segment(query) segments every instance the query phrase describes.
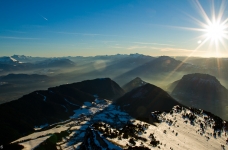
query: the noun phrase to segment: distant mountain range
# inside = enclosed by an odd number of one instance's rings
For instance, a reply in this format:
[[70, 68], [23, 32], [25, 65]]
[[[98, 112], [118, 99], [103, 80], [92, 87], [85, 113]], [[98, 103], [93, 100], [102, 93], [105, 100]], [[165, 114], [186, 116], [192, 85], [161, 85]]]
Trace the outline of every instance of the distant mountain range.
[[8, 57], [6, 56], [4, 57], [0, 57], [0, 63], [7, 64], [13, 64], [20, 63], [20, 62], [12, 57]]
[[[0, 63], [0, 75], [5, 76], [8, 74], [36, 74], [45, 75], [49, 76], [52, 81], [51, 85], [49, 83], [51, 82], [43, 82], [42, 89], [57, 85], [90, 79], [102, 77], [110, 77], [122, 87], [130, 80], [128, 79], [133, 79], [137, 76], [142, 78], [146, 81], [153, 84], [163, 88], [169, 83], [180, 79], [184, 75], [194, 73], [204, 73], [208, 74], [213, 75], [217, 78], [223, 83], [224, 87], [228, 87], [228, 76], [226, 68], [227, 59], [223, 58], [217, 59], [220, 61], [216, 64], [216, 58], [189, 58], [189, 61], [183, 62], [168, 56], [153, 57], [139, 54], [135, 53], [137, 54], [123, 55], [119, 54], [115, 55], [108, 55], [88, 57], [83, 57], [79, 56], [75, 57], [71, 56], [67, 57], [55, 58], [33, 57], [21, 55], [15, 55], [6, 58], [10, 60], [14, 63]], [[14, 95], [14, 90], [9, 90], [12, 94], [7, 95]], [[4, 97], [0, 94], [0, 100]], [[203, 65], [201, 64], [207, 64], [207, 68]], [[17, 63], [18, 61], [24, 63]], [[180, 59], [184, 61], [186, 59]]]
[[[11, 57], [0, 57], [0, 73], [3, 72], [7, 72], [14, 73], [20, 71], [28, 71], [37, 69], [52, 68], [67, 68], [76, 66], [74, 65], [76, 64], [68, 59], [64, 58], [51, 58], [43, 60], [44, 59], [39, 59], [39, 61], [27, 61], [23, 61], [25, 59], [20, 59], [18, 60], [22, 60], [22, 62], [15, 59], [16, 57], [15, 58]], [[36, 58], [34, 58], [34, 59], [36, 60]], [[32, 59], [33, 59], [33, 58], [29, 58]]]
[[159, 86], [164, 86], [164, 82], [175, 79], [179, 76], [184, 73], [185, 74], [190, 73], [195, 71], [200, 70], [200, 67], [179, 61], [167, 56], [162, 56], [155, 58], [150, 61], [149, 61], [126, 72], [113, 79], [118, 82], [124, 82], [126, 79], [136, 77], [134, 76], [139, 76], [149, 81], [150, 82], [155, 84]]
[[[161, 87], [166, 85], [167, 82], [173, 81], [177, 80], [186, 74], [195, 73], [206, 73], [215, 76], [220, 79], [226, 82], [225, 86], [228, 87], [227, 77], [228, 75], [227, 70], [228, 66], [227, 63], [227, 59], [223, 58], [217, 59], [218, 61], [214, 58], [190, 58], [186, 59], [177, 57], [177, 59], [167, 56], [153, 57], [140, 54], [136, 54], [124, 55], [121, 54], [85, 57], [80, 56], [72, 57], [74, 56], [54, 58], [35, 57], [20, 55], [14, 55], [9, 57], [22, 63], [12, 64], [0, 63], [0, 74], [14, 73], [26, 71], [31, 74], [38, 73], [44, 74], [48, 73], [43, 69], [51, 69], [58, 68], [59, 71], [51, 71], [52, 75], [56, 75], [61, 74], [61, 76], [67, 77], [70, 82], [96, 78], [101, 77], [106, 77], [107, 76], [113, 78], [116, 82], [122, 86], [125, 83], [129, 81], [129, 78], [134, 78], [138, 76], [145, 79], [147, 81], [155, 84]], [[67, 69], [67, 72], [63, 71]]]
[[36, 57], [21, 55], [14, 55], [10, 57], [15, 58], [13, 59], [17, 60], [24, 63], [34, 63], [38, 61], [42, 61], [47, 59], [49, 58], [41, 57]]
[[[180, 61], [176, 60], [173, 58], [166, 56], [161, 56], [159, 57], [154, 59], [132, 70], [126, 73], [129, 74], [140, 75], [153, 73], [168, 72], [173, 71], [175, 69], [181, 70], [185, 70], [190, 67], [191, 67], [191, 65], [184, 63]], [[180, 66], [179, 67], [179, 68], [176, 67]]]

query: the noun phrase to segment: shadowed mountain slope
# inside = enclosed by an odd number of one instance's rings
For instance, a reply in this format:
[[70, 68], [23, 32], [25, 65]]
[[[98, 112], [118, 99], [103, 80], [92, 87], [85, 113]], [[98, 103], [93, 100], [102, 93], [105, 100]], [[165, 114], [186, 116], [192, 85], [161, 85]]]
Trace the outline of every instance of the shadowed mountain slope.
[[213, 76], [207, 74], [203, 74], [195, 73], [196, 74], [191, 74], [185, 75], [179, 80], [169, 85], [167, 90], [182, 103], [189, 106], [203, 109], [211, 112], [214, 113], [219, 116], [227, 119], [225, 107], [226, 107], [228, 100], [228, 90]]
[[44, 91], [36, 91], [22, 97], [17, 100], [5, 103], [0, 105], [0, 141], [3, 142], [9, 142], [13, 140], [29, 133], [33, 132], [35, 126], [40, 126], [46, 124], [51, 124], [62, 121], [67, 119], [74, 114], [74, 110], [79, 108], [86, 102], [93, 102], [95, 99], [93, 93], [100, 97], [109, 99], [116, 98], [124, 93], [122, 89], [115, 82], [108, 78], [89, 80], [71, 84], [68, 84], [50, 88]]
[[180, 105], [176, 100], [172, 98], [169, 94], [160, 88], [151, 84], [146, 84], [133, 90], [127, 93], [116, 101], [116, 105], [118, 105], [132, 116], [136, 118], [139, 118], [148, 121], [147, 119], [152, 111], [167, 111], [171, 109], [172, 109], [172, 107], [176, 105]]
[[103, 98], [109, 99], [113, 99], [118, 98], [124, 94], [124, 90], [115, 82], [109, 78], [98, 78], [100, 79], [91, 80], [87, 80], [80, 82], [71, 84], [67, 86], [72, 87], [79, 89], [81, 91], [94, 95], [96, 95]]

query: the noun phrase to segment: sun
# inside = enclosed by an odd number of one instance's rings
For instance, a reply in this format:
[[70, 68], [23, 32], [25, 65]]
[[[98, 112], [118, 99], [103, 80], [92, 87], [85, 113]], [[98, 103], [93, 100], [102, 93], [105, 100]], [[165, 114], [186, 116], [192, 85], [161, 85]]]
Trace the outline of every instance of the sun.
[[222, 25], [219, 21], [215, 21], [210, 24], [205, 27], [206, 37], [212, 40], [213, 41], [220, 41], [224, 38], [225, 38], [226, 33], [225, 28], [226, 30], [226, 27], [223, 23]]
[[[197, 51], [199, 50], [204, 51], [208, 53], [211, 53], [211, 56], [215, 56], [213, 55], [216, 54], [216, 57], [220, 55], [221, 51], [223, 54], [228, 48], [227, 39], [228, 41], [228, 18], [226, 14], [224, 13], [226, 9], [225, 8], [226, 4], [223, 0], [220, 4], [220, 5], [219, 9], [215, 9], [214, 1], [212, 1], [211, 6], [211, 12], [207, 13], [206, 12], [198, 0], [194, 0], [192, 1], [195, 6], [197, 11], [199, 12], [197, 18], [194, 17], [190, 15], [188, 15], [190, 19], [200, 27], [196, 28], [186, 27], [184, 29], [195, 31], [199, 33], [199, 37], [194, 38], [198, 40], [198, 44], [191, 54], [192, 55]], [[210, 44], [207, 46], [208, 42]]]

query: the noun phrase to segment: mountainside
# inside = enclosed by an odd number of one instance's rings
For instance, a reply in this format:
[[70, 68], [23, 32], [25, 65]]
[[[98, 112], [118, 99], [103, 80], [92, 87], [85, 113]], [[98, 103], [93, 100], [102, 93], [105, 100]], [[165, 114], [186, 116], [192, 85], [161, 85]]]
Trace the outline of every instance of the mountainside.
[[189, 106], [205, 109], [206, 110], [214, 113], [224, 118], [228, 119], [226, 116], [226, 107], [228, 100], [228, 90], [223, 86], [221, 84], [215, 77], [207, 74], [203, 74], [195, 73], [196, 74], [192, 74], [184, 75], [181, 80], [176, 81], [173, 83], [168, 87], [168, 91], [174, 96], [178, 98], [180, 102]]
[[87, 80], [80, 82], [75, 83], [67, 86], [72, 87], [79, 89], [81, 91], [94, 95], [95, 97], [99, 96], [98, 97], [110, 99], [114, 99], [118, 98], [124, 94], [124, 92], [122, 88], [115, 82], [113, 81], [109, 78], [97, 78], [99, 79], [91, 80]]
[[146, 63], [151, 61], [155, 59], [154, 57], [144, 55], [140, 54], [132, 54], [128, 55], [122, 58], [123, 57], [118, 58], [120, 57], [115, 57], [113, 60], [114, 63], [112, 65], [108, 66], [107, 70], [120, 69], [120, 68], [123, 69], [133, 69]]
[[161, 72], [165, 72], [172, 71], [181, 64], [183, 64], [177, 69], [182, 70], [183, 70], [187, 68], [189, 65], [190, 64], [186, 64], [180, 61], [176, 60], [175, 59], [168, 56], [161, 56], [157, 58], [152, 60], [152, 61], [146, 63], [141, 66], [138, 67], [128, 72], [130, 74], [137, 74], [135, 73], [141, 74], [154, 73]]
[[170, 95], [160, 88], [155, 86], [151, 84], [146, 84], [142, 86], [135, 89], [134, 89], [118, 99], [117, 98], [116, 105], [120, 106], [123, 110], [127, 112], [132, 116], [136, 118], [142, 118], [146, 120], [144, 121], [148, 121], [148, 117], [151, 111], [165, 111], [169, 110], [174, 106], [179, 104], [176, 100], [171, 97]]
[[119, 128], [105, 122], [96, 123], [88, 127], [82, 143], [79, 147], [82, 149], [86, 149], [90, 150], [102, 148], [126, 149], [127, 150], [137, 149], [141, 150], [160, 149], [167, 149], [176, 150], [189, 149], [193, 150], [198, 149], [202, 150], [213, 149], [225, 149], [226, 137], [226, 133], [222, 130], [225, 125], [222, 119], [209, 113], [202, 110], [194, 109], [190, 108], [190, 109], [178, 106], [174, 106], [168, 113], [162, 112], [152, 112], [150, 116], [158, 118], [159, 123], [156, 123], [156, 126], [142, 122], [139, 120], [130, 119], [127, 123], [124, 124]]
[[39, 90], [43, 90], [49, 88], [47, 87], [55, 86], [56, 84], [56, 79], [53, 78], [45, 75], [33, 74], [25, 74], [19, 73], [21, 74], [10, 74], [3, 76], [0, 77], [0, 104], [14, 100], [15, 100], [23, 96], [24, 95], [32, 92], [39, 89]]
[[228, 66], [228, 62], [227, 58], [192, 58], [191, 60], [191, 58], [188, 60], [189, 59], [185, 60], [189, 63], [200, 66], [204, 67], [208, 69], [217, 69], [219, 68], [221, 70], [227, 70]]
[[0, 71], [3, 72], [15, 72], [20, 70], [24, 70], [25, 72], [25, 70], [34, 69], [34, 65], [30, 63], [23, 63], [16, 61], [15, 62], [13, 61], [9, 63], [0, 62]]
[[148, 150], [153, 149], [158, 150], [160, 149], [165, 150], [169, 149], [174, 150], [181, 150], [185, 149], [194, 150], [203, 150], [226, 149], [227, 147], [226, 143], [227, 138], [226, 134], [227, 130], [227, 123], [220, 118], [208, 112], [199, 109], [180, 107], [182, 106], [175, 106], [167, 112], [151, 112], [149, 116], [158, 120], [156, 123], [150, 124], [133, 118], [126, 113], [120, 110], [119, 107], [112, 104], [109, 100], [96, 99], [91, 105], [75, 110], [75, 114], [71, 120], [53, 125], [48, 129], [39, 131], [16, 140], [12, 143], [22, 145], [26, 149], [32, 149], [36, 150], [43, 149], [60, 149], [64, 150], [79, 149], [85, 150], [108, 149], [122, 150], [120, 149], [133, 150], [131, 149]]
[[64, 120], [69, 119], [70, 116], [73, 115], [74, 110], [79, 108], [87, 102], [94, 102], [95, 97], [110, 98], [116, 98], [122, 95], [123, 91], [115, 82], [108, 78], [99, 79], [83, 81], [78, 83], [68, 84], [55, 87], [49, 89], [44, 91], [36, 91], [22, 97], [17, 100], [6, 103], [0, 105], [0, 132], [2, 133], [0, 136], [0, 141], [7, 142], [11, 141], [23, 135], [34, 131], [34, 126], [41, 126], [47, 124], [55, 123]]
[[136, 78], [125, 84], [122, 88], [122, 90], [123, 88], [125, 92], [128, 92], [134, 89], [135, 88], [142, 86], [146, 84], [147, 83], [138, 77], [136, 77]]

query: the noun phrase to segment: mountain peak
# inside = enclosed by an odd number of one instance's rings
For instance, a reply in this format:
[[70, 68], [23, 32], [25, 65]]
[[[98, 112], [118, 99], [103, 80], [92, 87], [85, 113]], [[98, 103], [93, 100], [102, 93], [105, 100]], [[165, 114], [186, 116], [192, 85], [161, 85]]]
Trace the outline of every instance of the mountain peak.
[[149, 114], [153, 111], [166, 111], [172, 109], [172, 107], [176, 105], [180, 105], [177, 101], [170, 96], [170, 95], [160, 88], [154, 85], [148, 83], [144, 85], [134, 89], [127, 93], [116, 101], [116, 105], [118, 105], [132, 116], [136, 118], [144, 118], [145, 121], [147, 121]]
[[143, 80], [139, 77], [137, 77], [133, 80], [141, 80], [141, 81]]
[[141, 79], [142, 78], [137, 77], [136, 78], [125, 84], [122, 88], [123, 88], [125, 92], [128, 92], [138, 87], [142, 86], [146, 84], [146, 82]]
[[161, 61], [168, 60], [176, 60], [174, 58], [167, 56], [160, 56], [156, 59], [159, 60], [163, 60]]
[[205, 84], [214, 84], [221, 85], [219, 81], [218, 82], [217, 78], [208, 74], [195, 73], [193, 74], [184, 75], [182, 78], [182, 80], [187, 80], [185, 81], [190, 80], [193, 82], [197, 82]]

